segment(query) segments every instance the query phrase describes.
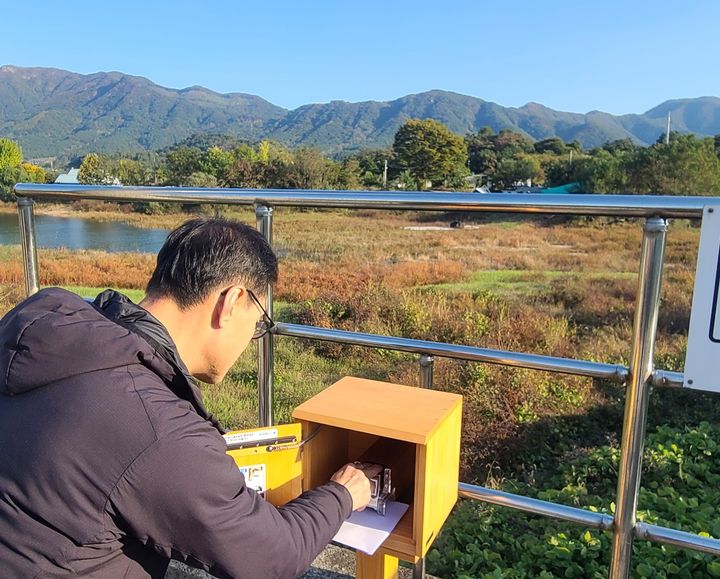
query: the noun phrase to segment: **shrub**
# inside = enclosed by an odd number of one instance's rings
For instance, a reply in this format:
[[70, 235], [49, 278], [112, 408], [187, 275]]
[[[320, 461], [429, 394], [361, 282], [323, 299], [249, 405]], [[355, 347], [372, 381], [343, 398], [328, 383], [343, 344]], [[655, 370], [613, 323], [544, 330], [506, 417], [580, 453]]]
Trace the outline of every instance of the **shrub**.
[[[459, 505], [427, 558], [429, 572], [442, 577], [522, 578], [539, 577], [607, 577], [611, 538], [609, 534], [549, 519], [526, 515], [510, 509], [468, 502]], [[720, 538], [720, 519], [717, 514], [720, 503], [720, 427], [704, 422], [693, 428], [659, 427], [647, 437], [638, 515], [638, 520]], [[602, 512], [612, 512], [619, 460], [619, 448], [606, 445], [569, 460], [546, 482], [548, 490], [540, 491], [527, 484], [504, 484], [507, 490], [555, 502]], [[708, 555], [635, 540], [633, 548], [632, 577], [720, 577], [720, 563]]]

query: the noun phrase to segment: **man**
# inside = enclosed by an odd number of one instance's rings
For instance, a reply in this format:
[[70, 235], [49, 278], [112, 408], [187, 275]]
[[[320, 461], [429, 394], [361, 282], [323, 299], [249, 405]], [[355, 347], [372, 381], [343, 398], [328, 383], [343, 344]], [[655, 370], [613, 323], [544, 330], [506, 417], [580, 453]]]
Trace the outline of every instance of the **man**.
[[171, 233], [160, 252], [144, 301], [138, 307], [116, 291], [105, 291], [91, 304], [59, 288], [42, 290], [13, 309], [0, 323], [0, 577], [163, 577], [170, 557], [223, 577], [292, 577], [303, 571], [334, 536], [343, 520], [369, 501], [369, 482], [362, 472], [347, 464], [328, 483], [277, 509], [251, 491], [226, 451], [219, 425], [204, 408], [194, 377], [209, 383], [219, 383], [253, 337], [266, 331], [263, 307], [256, 296], [277, 279], [277, 261], [270, 247], [256, 230], [231, 220], [191, 220]]

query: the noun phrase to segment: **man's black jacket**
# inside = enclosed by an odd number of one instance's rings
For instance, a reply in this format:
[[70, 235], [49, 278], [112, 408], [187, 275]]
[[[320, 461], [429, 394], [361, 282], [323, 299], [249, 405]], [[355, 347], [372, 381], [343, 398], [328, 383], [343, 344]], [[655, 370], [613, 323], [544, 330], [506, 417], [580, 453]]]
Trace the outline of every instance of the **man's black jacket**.
[[221, 576], [254, 578], [291, 577], [301, 573], [330, 540], [351, 510], [351, 497], [345, 488], [333, 482], [308, 492], [279, 510], [250, 491], [232, 459], [226, 455], [225, 443], [218, 426], [203, 407], [198, 390], [163, 326], [151, 315], [116, 292], [103, 292], [93, 304], [58, 288], [42, 290], [13, 309], [0, 322], [0, 574], [4, 577], [162, 577], [171, 557]]

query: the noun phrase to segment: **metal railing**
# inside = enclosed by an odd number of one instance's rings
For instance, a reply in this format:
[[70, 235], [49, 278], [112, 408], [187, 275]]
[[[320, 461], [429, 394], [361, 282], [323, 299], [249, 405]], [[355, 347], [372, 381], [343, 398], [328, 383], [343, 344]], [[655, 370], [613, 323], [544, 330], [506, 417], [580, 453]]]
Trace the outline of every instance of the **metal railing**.
[[[613, 579], [625, 578], [629, 575], [633, 538], [639, 538], [720, 556], [720, 540], [637, 521], [637, 501], [640, 483], [649, 393], [651, 387], [682, 387], [683, 374], [653, 368], [653, 357], [659, 307], [664, 252], [669, 218], [701, 218], [704, 206], [718, 201], [712, 197], [637, 196], [623, 195], [532, 195], [348, 191], [215, 189], [19, 184], [14, 188], [17, 196], [27, 295], [38, 291], [38, 266], [34, 226], [33, 199], [71, 200], [90, 199], [125, 202], [160, 202], [251, 205], [255, 207], [257, 226], [267, 240], [272, 244], [273, 207], [285, 206], [296, 207], [521, 213], [632, 217], [645, 218], [641, 254], [630, 367], [580, 360], [322, 328], [280, 322], [259, 344], [258, 375], [260, 426], [273, 423], [273, 357], [275, 336], [311, 339], [414, 353], [419, 356], [420, 386], [431, 388], [433, 380], [433, 357], [443, 357], [591, 377], [627, 383], [615, 516], [540, 500], [464, 483], [459, 484], [459, 496], [613, 532], [609, 577]], [[273, 294], [269, 286], [267, 297], [268, 313], [273, 314]], [[422, 561], [415, 569], [415, 576], [422, 576]]]

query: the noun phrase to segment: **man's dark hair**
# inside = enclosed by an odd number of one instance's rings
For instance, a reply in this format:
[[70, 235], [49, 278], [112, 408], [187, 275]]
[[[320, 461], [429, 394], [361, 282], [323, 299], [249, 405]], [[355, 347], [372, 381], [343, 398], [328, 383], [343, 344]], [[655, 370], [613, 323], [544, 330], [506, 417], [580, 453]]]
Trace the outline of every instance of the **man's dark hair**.
[[186, 222], [171, 232], [157, 256], [156, 266], [146, 290], [149, 297], [171, 297], [182, 310], [203, 302], [212, 292], [224, 286], [243, 283], [249, 289], [257, 293], [263, 293], [269, 283], [275, 283], [277, 279], [277, 259], [270, 246], [258, 231], [234, 220], [216, 218], [212, 219], [194, 219]]

